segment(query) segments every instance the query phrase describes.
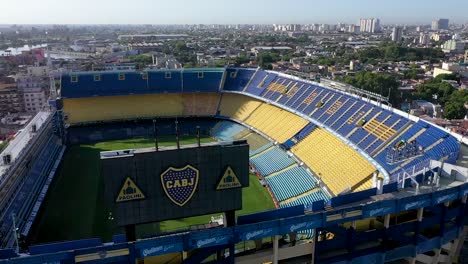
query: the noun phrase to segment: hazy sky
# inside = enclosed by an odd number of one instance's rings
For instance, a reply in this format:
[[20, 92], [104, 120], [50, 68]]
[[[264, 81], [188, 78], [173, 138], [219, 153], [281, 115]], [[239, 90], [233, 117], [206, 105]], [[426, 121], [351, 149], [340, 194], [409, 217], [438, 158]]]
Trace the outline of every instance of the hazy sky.
[[172, 24], [217, 23], [221, 24], [254, 23], [335, 23], [339, 22], [354, 23], [361, 17], [379, 17], [384, 24], [397, 23], [423, 23], [428, 24], [435, 18], [449, 18], [451, 22], [468, 23], [468, 0], [233, 0], [229, 1], [225, 0], [0, 0], [0, 24]]

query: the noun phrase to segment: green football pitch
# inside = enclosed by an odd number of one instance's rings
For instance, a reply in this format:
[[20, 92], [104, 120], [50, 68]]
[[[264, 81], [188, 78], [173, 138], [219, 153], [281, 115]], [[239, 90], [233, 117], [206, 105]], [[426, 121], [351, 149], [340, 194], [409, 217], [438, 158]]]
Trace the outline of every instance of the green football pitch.
[[[104, 151], [148, 147], [154, 146], [152, 139], [139, 138], [104, 142], [88, 145], [74, 145], [69, 148], [62, 162], [61, 167], [49, 189], [43, 208], [32, 230], [31, 242], [35, 244], [49, 242], [81, 239], [85, 238], [100, 237], [105, 241], [110, 241], [113, 234], [123, 233], [123, 229], [119, 228], [109, 215], [104, 200], [104, 184], [99, 172], [99, 152]], [[256, 176], [250, 175], [250, 187], [243, 188], [243, 209], [236, 212], [236, 216], [267, 210], [274, 208], [274, 204], [266, 189], [259, 182]], [[137, 237], [146, 237], [157, 233], [174, 231], [180, 229], [185, 229], [192, 225], [205, 224], [211, 220], [211, 216], [221, 215], [219, 214], [210, 215], [187, 218], [137, 226]], [[168, 146], [175, 145], [175, 137], [161, 137], [159, 141], [160, 146]], [[182, 137], [180, 144], [191, 144], [196, 142], [195, 137]], [[212, 138], [202, 138], [201, 142], [212, 142]]]

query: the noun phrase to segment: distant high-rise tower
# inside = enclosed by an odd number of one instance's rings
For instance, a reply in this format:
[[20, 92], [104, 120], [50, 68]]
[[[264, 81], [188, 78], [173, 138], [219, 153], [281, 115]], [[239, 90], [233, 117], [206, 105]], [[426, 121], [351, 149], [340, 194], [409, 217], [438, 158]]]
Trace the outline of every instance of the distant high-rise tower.
[[360, 21], [360, 32], [365, 32], [374, 33], [380, 31], [380, 20], [377, 18], [373, 18], [367, 19], [361, 18]]
[[379, 32], [380, 30], [380, 20], [378, 18], [374, 19], [373, 17], [372, 22], [371, 33]]
[[429, 42], [430, 38], [428, 34], [421, 32], [420, 35], [419, 39], [419, 43], [420, 45], [424, 45], [424, 46], [429, 44]]
[[366, 19], [362, 19], [361, 17], [360, 22], [360, 32], [366, 32]]
[[392, 41], [396, 42], [400, 42], [402, 39], [402, 33], [403, 31], [401, 27], [394, 27], [392, 32], [392, 36], [391, 37]]
[[440, 19], [432, 21], [431, 28], [433, 30], [447, 30], [449, 27], [449, 19]]

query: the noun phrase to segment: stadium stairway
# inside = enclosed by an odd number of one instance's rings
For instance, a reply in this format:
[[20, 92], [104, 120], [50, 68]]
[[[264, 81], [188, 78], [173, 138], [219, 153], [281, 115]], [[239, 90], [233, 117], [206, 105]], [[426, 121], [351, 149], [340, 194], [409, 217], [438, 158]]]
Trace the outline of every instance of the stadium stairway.
[[318, 126], [314, 125], [316, 124], [310, 123], [305, 126], [296, 134], [291, 138], [284, 142], [282, 144], [283, 147], [288, 150], [296, 144], [298, 143], [306, 137]]
[[407, 122], [401, 129], [401, 130], [393, 135], [385, 142], [374, 149], [370, 154], [370, 156], [374, 157], [378, 155], [384, 150], [397, 138], [401, 135], [405, 134], [411, 127], [414, 123], [412, 122]]

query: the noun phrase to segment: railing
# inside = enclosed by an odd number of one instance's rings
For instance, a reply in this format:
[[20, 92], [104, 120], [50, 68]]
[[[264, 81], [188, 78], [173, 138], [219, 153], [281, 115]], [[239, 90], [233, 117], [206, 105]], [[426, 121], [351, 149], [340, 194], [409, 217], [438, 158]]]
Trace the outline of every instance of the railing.
[[[116, 247], [127, 249], [125, 256], [127, 261], [132, 261], [136, 258], [141, 258], [216, 246], [227, 246], [238, 242], [255, 240], [274, 236], [300, 232], [307, 230], [321, 228], [329, 229], [348, 222], [395, 214], [405, 211], [428, 207], [429, 211], [436, 205], [441, 205], [447, 202], [460, 200], [465, 201], [468, 194], [468, 183], [453, 187], [435, 188], [433, 192], [420, 194], [414, 194], [412, 190], [408, 190], [411, 195], [400, 198], [390, 195], [381, 195], [372, 201], [364, 203], [340, 206], [339, 208], [296, 216], [231, 227], [219, 228], [162, 236], [120, 244], [114, 243], [104, 244], [98, 241], [99, 245], [93, 244], [86, 244], [85, 250], [82, 241], [74, 241], [44, 245], [35, 248], [34, 255], [23, 254], [22, 261], [31, 261], [28, 263], [51, 262], [67, 262], [83, 255], [96, 254], [97, 263], [110, 262], [111, 258], [118, 258], [123, 255], [116, 256], [107, 253], [115, 252]], [[384, 233], [376, 229], [363, 232], [347, 229], [352, 236], [342, 237], [337, 240], [323, 240], [316, 243], [318, 248], [314, 253], [319, 258], [326, 258], [319, 249], [335, 242], [360, 244], [369, 240], [376, 241], [383, 241], [389, 237], [395, 241], [401, 241], [400, 247], [395, 249], [387, 247], [382, 253], [382, 247], [375, 248], [388, 261], [415, 255], [418, 249], [420, 253], [427, 252], [422, 248], [428, 248], [427, 243], [420, 240], [416, 243], [404, 233], [417, 232], [421, 230], [412, 223], [402, 223], [400, 224], [392, 224]], [[463, 224], [463, 220], [466, 204], [462, 202], [454, 204], [456, 208], [443, 208], [447, 213], [435, 211], [435, 215], [425, 216], [419, 224], [424, 228], [439, 227], [442, 222], [440, 233], [436, 238], [440, 240], [429, 248], [439, 248], [444, 244], [457, 238]], [[394, 252], [412, 246], [410, 255], [400, 252]], [[356, 263], [368, 263], [368, 259], [363, 260]], [[351, 257], [345, 253], [341, 257]], [[446, 227], [448, 222], [452, 223], [450, 227]], [[357, 253], [359, 249], [351, 249]], [[14, 255], [11, 263], [15, 262]], [[456, 219], [454, 226], [452, 219]], [[363, 256], [370, 254], [364, 252]]]
[[[29, 153], [30, 149], [35, 145], [33, 144], [25, 144], [25, 147], [20, 150], [11, 164], [5, 166], [8, 166], [6, 170], [4, 171], [3, 175], [4, 176], [0, 175], [0, 189], [4, 181], [10, 177], [12, 172], [16, 170], [18, 166], [21, 162], [26, 154]], [[48, 116], [47, 120], [44, 121], [39, 129], [34, 136], [29, 139], [28, 143], [42, 136], [44, 132], [49, 126], [53, 118], [53, 114], [52, 114]]]

